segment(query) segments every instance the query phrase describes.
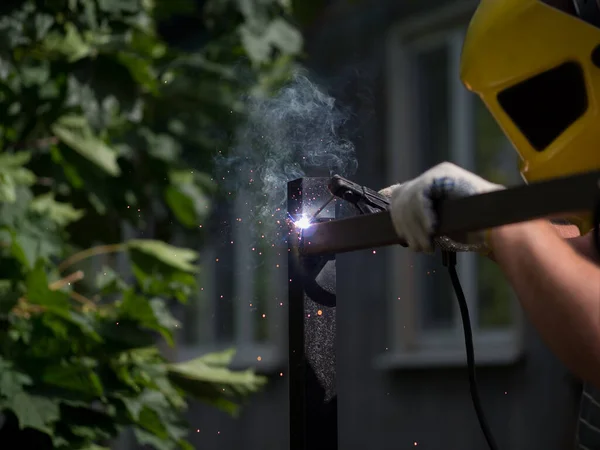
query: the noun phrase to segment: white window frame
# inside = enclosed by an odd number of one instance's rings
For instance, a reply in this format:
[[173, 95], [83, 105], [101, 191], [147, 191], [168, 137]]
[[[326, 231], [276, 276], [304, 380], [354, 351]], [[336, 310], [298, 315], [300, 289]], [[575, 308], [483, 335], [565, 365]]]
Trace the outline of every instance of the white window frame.
[[[233, 224], [234, 277], [233, 332], [234, 336], [231, 342], [219, 342], [215, 341], [217, 322], [216, 303], [220, 298], [215, 289], [218, 252], [209, 244], [201, 249], [201, 276], [198, 284], [202, 287], [200, 307], [197, 326], [203, 332], [202, 337], [197, 344], [178, 343], [175, 359], [179, 361], [189, 360], [210, 352], [225, 350], [232, 347], [236, 348], [236, 354], [231, 367], [237, 369], [253, 368], [260, 372], [268, 373], [280, 370], [286, 366], [287, 354], [287, 249], [275, 247], [269, 255], [262, 256], [264, 263], [274, 268], [269, 271], [271, 291], [264, 301], [268, 324], [268, 337], [262, 342], [255, 340], [255, 316], [250, 311], [250, 306], [253, 302], [257, 252], [252, 250], [253, 236], [252, 226], [243, 224]], [[251, 215], [251, 203], [244, 192], [238, 192], [234, 206], [235, 216], [247, 220]]]
[[[392, 184], [415, 177], [423, 170], [414, 158], [417, 139], [415, 132], [418, 128], [413, 108], [419, 103], [411, 79], [413, 68], [411, 52], [427, 50], [445, 43], [450, 46], [450, 111], [450, 153], [452, 162], [468, 170], [474, 167], [475, 146], [472, 113], [472, 93], [468, 92], [460, 80], [460, 57], [464, 35], [469, 20], [478, 3], [464, 0], [423, 16], [411, 19], [393, 28], [389, 37], [387, 51], [388, 123], [387, 154], [389, 158], [388, 163], [387, 183]], [[417, 255], [402, 248], [392, 248], [389, 253], [391, 274], [399, 274], [389, 278], [388, 295], [390, 299], [389, 346], [376, 362], [380, 367], [433, 367], [460, 366], [466, 364], [463, 328], [455, 297], [455, 324], [450, 331], [424, 331], [419, 326], [420, 279], [414, 276], [406, 269], [417, 265]], [[515, 297], [512, 302], [513, 326], [495, 330], [479, 329], [475, 320], [478, 316], [477, 305], [476, 254], [457, 254], [457, 269], [469, 308], [472, 323], [476, 361], [477, 365], [502, 365], [514, 363], [523, 354], [523, 317]]]

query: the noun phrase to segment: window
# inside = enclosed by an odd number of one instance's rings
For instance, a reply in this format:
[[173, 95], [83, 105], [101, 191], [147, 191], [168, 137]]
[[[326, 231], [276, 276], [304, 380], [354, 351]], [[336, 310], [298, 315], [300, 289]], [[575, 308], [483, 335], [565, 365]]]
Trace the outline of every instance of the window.
[[[449, 29], [422, 20], [422, 28], [438, 30], [431, 33], [419, 33], [412, 20], [409, 28], [399, 27], [391, 37], [389, 49], [388, 93], [389, 99], [388, 184], [412, 178], [440, 162], [451, 161], [492, 181], [512, 186], [520, 182], [517, 155], [479, 98], [465, 88], [458, 77], [463, 38], [470, 11], [463, 11], [464, 21], [446, 13], [443, 20], [454, 25]], [[447, 270], [442, 264], [440, 253], [434, 256], [418, 255], [401, 248], [391, 248], [389, 252], [391, 273], [400, 275], [389, 278], [388, 294], [391, 302], [390, 345], [380, 361], [383, 365], [404, 367], [411, 366], [458, 365], [466, 363], [462, 325], [457, 303]], [[521, 317], [515, 296], [495, 264], [477, 254], [458, 254], [458, 273], [469, 305], [477, 363], [501, 364], [513, 362], [521, 352]]]
[[287, 297], [286, 273], [287, 269], [287, 247], [275, 245], [268, 237], [263, 223], [248, 224], [251, 206], [242, 191], [233, 204], [222, 208], [213, 215], [214, 226], [206, 240], [208, 244], [200, 249], [202, 257], [198, 296], [190, 300], [190, 304], [184, 306], [181, 318], [183, 325], [177, 351], [177, 360], [184, 360], [196, 357], [205, 352], [225, 349], [234, 346], [237, 351], [233, 366], [239, 368], [254, 367], [258, 370], [270, 371], [279, 369], [286, 359], [286, 318], [284, 305]]

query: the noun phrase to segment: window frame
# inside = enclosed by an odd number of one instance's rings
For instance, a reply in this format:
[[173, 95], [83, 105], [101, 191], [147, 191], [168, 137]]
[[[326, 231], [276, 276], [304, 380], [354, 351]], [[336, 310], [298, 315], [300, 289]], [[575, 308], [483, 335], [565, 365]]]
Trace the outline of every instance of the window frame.
[[[388, 97], [386, 154], [388, 158], [386, 180], [389, 185], [412, 178], [422, 171], [413, 152], [395, 150], [414, 148], [417, 144], [418, 119], [414, 111], [418, 101], [412, 80], [415, 68], [411, 55], [416, 52], [433, 49], [440, 45], [448, 45], [450, 60], [449, 75], [450, 91], [449, 119], [451, 161], [468, 170], [473, 170], [475, 163], [475, 145], [474, 120], [464, 120], [473, 117], [472, 94], [465, 89], [460, 80], [460, 57], [464, 35], [469, 20], [478, 3], [466, 0], [399, 24], [391, 30], [387, 44], [386, 78]], [[417, 267], [418, 255], [400, 248], [391, 248], [388, 253], [390, 274], [403, 274], [399, 277], [388, 276], [387, 294], [390, 301], [388, 349], [376, 359], [376, 365], [384, 368], [465, 366], [464, 336], [456, 299], [454, 303], [454, 326], [448, 331], [426, 331], [421, 329], [418, 303], [421, 278], [407, 273], [407, 268]], [[480, 365], [506, 365], [516, 362], [523, 354], [523, 316], [515, 297], [511, 303], [513, 325], [497, 329], [479, 329], [476, 323], [472, 323], [476, 361]], [[457, 268], [472, 319], [478, 317], [476, 254], [457, 254]]]

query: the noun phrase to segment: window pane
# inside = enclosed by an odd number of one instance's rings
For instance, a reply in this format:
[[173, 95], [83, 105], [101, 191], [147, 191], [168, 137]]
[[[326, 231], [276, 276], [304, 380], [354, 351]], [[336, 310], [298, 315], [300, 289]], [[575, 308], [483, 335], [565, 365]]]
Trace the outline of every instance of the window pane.
[[417, 87], [418, 119], [419, 128], [418, 133], [419, 144], [418, 149], [418, 159], [421, 171], [429, 168], [439, 163], [449, 159], [450, 139], [449, 130], [449, 103], [450, 99], [449, 82], [449, 49], [447, 44], [434, 49], [418, 53], [415, 58], [415, 83]]
[[[418, 153], [419, 171], [421, 172], [437, 164], [450, 159], [450, 149], [449, 106], [450, 98], [449, 71], [450, 59], [449, 46], [445, 44], [426, 51], [422, 51], [415, 55], [415, 82], [417, 89], [418, 129]], [[418, 255], [415, 273], [420, 277], [420, 286], [421, 298], [419, 302], [421, 311], [421, 324], [424, 329], [445, 329], [453, 326], [454, 318], [454, 304], [452, 287], [446, 272], [441, 263], [441, 257], [439, 253], [434, 256]]]
[[[474, 103], [475, 147], [475, 164], [476, 172], [481, 176], [496, 183], [507, 185], [514, 185], [519, 183], [518, 158], [507, 139], [481, 100], [473, 95]], [[477, 264], [478, 278], [478, 319], [480, 328], [493, 328], [508, 325], [512, 322], [512, 291], [498, 266], [487, 258], [480, 257]]]

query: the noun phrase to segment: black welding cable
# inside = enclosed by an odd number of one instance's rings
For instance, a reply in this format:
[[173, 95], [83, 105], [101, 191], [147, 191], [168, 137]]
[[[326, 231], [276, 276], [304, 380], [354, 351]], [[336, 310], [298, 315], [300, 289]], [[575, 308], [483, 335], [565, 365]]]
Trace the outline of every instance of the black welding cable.
[[456, 253], [452, 252], [444, 251], [442, 253], [444, 265], [448, 267], [450, 278], [458, 300], [463, 326], [465, 341], [467, 360], [470, 390], [472, 400], [480, 426], [488, 445], [491, 450], [499, 450], [484, 413], [479, 395], [476, 377], [473, 340], [471, 325], [467, 303], [456, 269]]

